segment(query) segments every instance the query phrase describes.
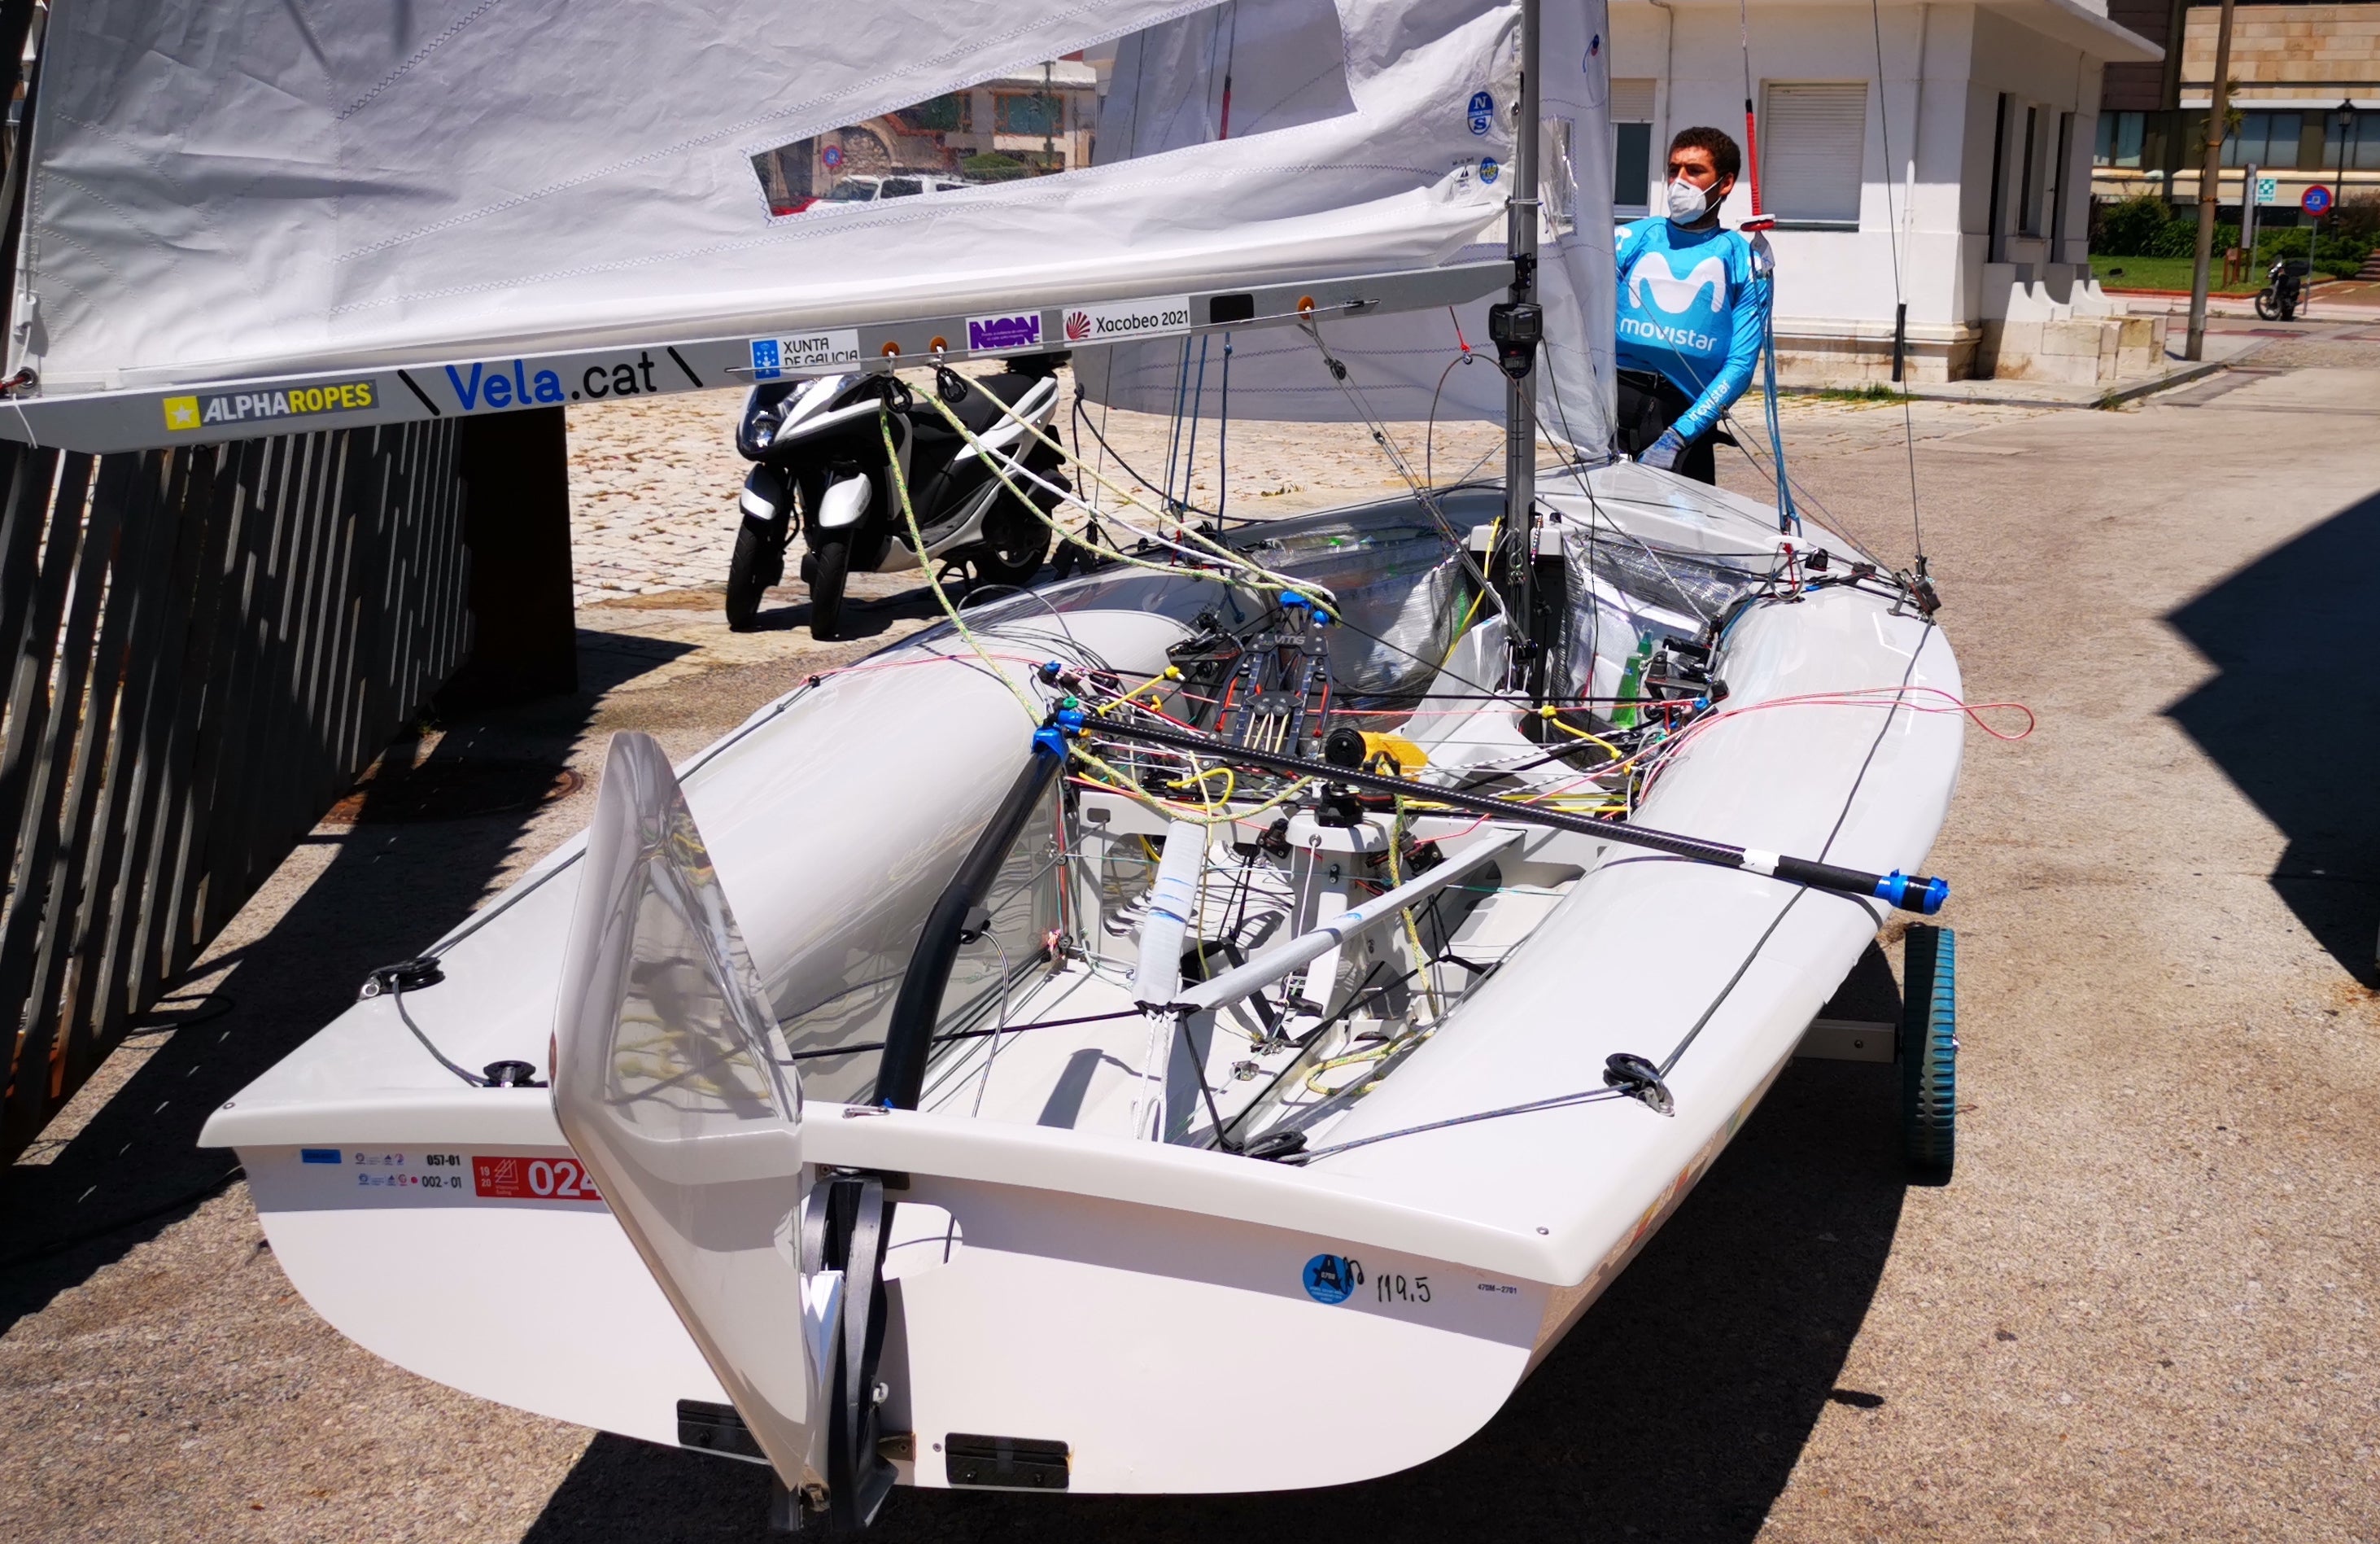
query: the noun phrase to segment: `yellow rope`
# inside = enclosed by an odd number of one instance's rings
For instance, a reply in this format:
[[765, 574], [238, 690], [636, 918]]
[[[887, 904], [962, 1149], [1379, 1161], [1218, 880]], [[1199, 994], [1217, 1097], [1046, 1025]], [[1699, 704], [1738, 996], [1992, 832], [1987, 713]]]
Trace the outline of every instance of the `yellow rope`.
[[1244, 809], [1213, 813], [1211, 806], [1205, 809], [1160, 798], [1142, 790], [1119, 771], [1076, 742], [1071, 748], [1075, 757], [1102, 774], [1106, 781], [1101, 784], [1169, 819], [1183, 819], [1211, 827], [1252, 818], [1289, 801], [1309, 785], [1311, 779], [1300, 779], [1267, 800]]
[[[1400, 908], [1400, 916], [1413, 960], [1423, 979], [1427, 998], [1429, 1003], [1433, 1026], [1444, 1017], [1429, 961], [1426, 956], [1411, 906]], [[1405, 803], [1401, 796], [1397, 798], [1395, 818], [1391, 824], [1387, 853], [1390, 889], [1402, 884], [1397, 846], [1403, 832], [1406, 816]]]
[[972, 630], [965, 625], [933, 572], [932, 564], [912, 503], [909, 488], [891, 433], [889, 402], [880, 400], [880, 427], [890, 469], [920, 566], [929, 586], [949, 622], [987, 668], [1009, 689], [1037, 729], [1043, 721], [1043, 711], [986, 650]]

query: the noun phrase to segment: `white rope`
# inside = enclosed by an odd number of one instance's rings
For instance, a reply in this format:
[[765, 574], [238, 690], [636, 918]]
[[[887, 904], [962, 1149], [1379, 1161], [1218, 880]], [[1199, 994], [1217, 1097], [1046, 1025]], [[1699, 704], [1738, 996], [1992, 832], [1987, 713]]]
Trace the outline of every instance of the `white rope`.
[[[1281, 575], [1263, 567], [1235, 550], [1208, 539], [1188, 527], [1180, 532], [1206, 550], [1203, 553], [1134, 525], [1111, 511], [1098, 511], [1076, 493], [1048, 482], [1026, 468], [1020, 457], [991, 446], [956, 417], [937, 391], [929, 397], [944, 419], [986, 461], [1007, 490], [1053, 530], [1094, 551], [1137, 566], [1172, 572], [1172, 567], [1133, 559], [1065, 530], [1017, 490], [1007, 475], [1013, 468], [1051, 495], [1091, 515], [1101, 515], [1138, 537], [1197, 561], [1217, 561], [1256, 576], [1252, 588], [1321, 596], [1336, 606], [1336, 597], [1327, 587]], [[1080, 471], [1131, 507], [1145, 511], [1162, 524], [1165, 512], [1153, 509], [1069, 452], [1064, 445], [972, 380], [967, 383], [991, 401], [1002, 416], [1058, 455], [1068, 467]]]

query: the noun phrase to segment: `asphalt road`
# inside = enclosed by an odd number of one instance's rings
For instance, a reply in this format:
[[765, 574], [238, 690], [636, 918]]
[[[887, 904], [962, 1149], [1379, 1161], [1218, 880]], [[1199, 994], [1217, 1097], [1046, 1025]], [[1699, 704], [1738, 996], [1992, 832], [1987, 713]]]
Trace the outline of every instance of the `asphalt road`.
[[[897, 1494], [879, 1530], [887, 1542], [1012, 1538], [1608, 1539], [2367, 1539], [2380, 1537], [2374, 1206], [2380, 1196], [2380, 1004], [2372, 989], [2380, 889], [2380, 327], [2326, 328], [2153, 404], [2117, 413], [1918, 406], [1912, 456], [1898, 408], [1793, 403], [1788, 431], [1807, 492], [1881, 553], [1907, 555], [1912, 459], [1927, 547], [1973, 699], [2027, 702], [2041, 726], [2020, 743], [1972, 735], [1961, 790], [1932, 867], [1953, 879], [1962, 994], [1961, 1164], [1948, 1188], [1908, 1188], [1894, 1162], [1892, 1068], [1797, 1063], [1678, 1216], [1496, 1419], [1463, 1447], [1414, 1472], [1350, 1489], [1288, 1496], [1151, 1501]], [[682, 1541], [759, 1538], [759, 1473], [487, 1406], [390, 1368], [315, 1321], [276, 1270], [238, 1184], [190, 1205], [225, 1161], [189, 1144], [202, 1113], [337, 1011], [366, 967], [412, 953], [586, 819], [588, 786], [535, 808], [429, 821], [408, 817], [525, 801], [565, 766], [591, 774], [606, 731], [645, 727], [682, 754], [827, 659], [869, 648], [924, 614], [895, 597], [867, 614], [882, 634], [821, 653], [788, 632], [726, 643], [707, 598], [658, 596], [587, 612], [586, 694], [426, 737], [348, 826], [318, 831], [213, 950], [207, 974], [122, 1055], [8, 1183], [5, 1234], [13, 1250], [158, 1208], [152, 1219], [0, 1271], [0, 1538]], [[1215, 1375], [1243, 1383], [1247, 1442], [1293, 1445], [1319, 1423], [1348, 1423], [1325, 1368], [1235, 1368], [1218, 1345]], [[500, 1342], [503, 1324], [455, 1322], [455, 1336]]]

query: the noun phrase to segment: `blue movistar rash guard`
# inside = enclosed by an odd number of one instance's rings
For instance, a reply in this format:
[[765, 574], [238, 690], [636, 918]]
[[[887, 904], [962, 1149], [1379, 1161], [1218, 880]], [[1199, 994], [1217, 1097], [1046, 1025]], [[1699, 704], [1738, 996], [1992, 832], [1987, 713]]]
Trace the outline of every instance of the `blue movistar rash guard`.
[[1692, 400], [1692, 407], [1671, 427], [1690, 444], [1709, 431], [1748, 386], [1760, 356], [1770, 302], [1768, 280], [1755, 274], [1751, 246], [1742, 235], [1715, 225], [1706, 231], [1682, 230], [1665, 218], [1650, 218], [1625, 227], [1617, 252], [1617, 358], [1621, 368], [1658, 372]]

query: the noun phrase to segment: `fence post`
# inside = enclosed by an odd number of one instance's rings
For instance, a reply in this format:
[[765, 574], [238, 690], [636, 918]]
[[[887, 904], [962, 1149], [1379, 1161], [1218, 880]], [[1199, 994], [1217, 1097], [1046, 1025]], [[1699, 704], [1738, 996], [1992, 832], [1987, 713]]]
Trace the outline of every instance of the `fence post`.
[[466, 489], [463, 534], [469, 557], [468, 601], [472, 626], [466, 663], [436, 697], [441, 713], [500, 706], [577, 690], [576, 633], [570, 541], [567, 439], [564, 409], [556, 407], [466, 419], [460, 426], [459, 473]]

